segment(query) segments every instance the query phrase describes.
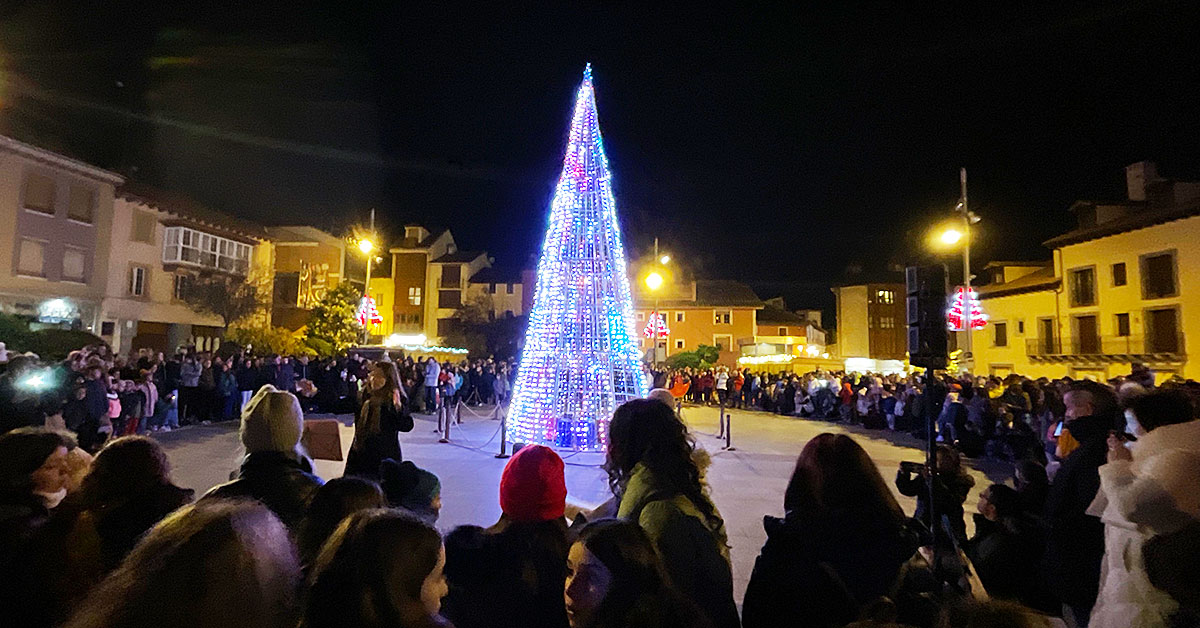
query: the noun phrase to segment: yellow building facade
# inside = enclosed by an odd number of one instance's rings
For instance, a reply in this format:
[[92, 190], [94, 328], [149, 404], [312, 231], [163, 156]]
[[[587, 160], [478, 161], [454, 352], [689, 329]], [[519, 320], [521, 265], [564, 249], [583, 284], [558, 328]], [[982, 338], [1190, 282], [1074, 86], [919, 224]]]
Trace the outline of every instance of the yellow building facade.
[[1079, 228], [1045, 242], [1053, 257], [1043, 268], [1011, 280], [996, 273], [1001, 269], [1011, 277], [1011, 268], [992, 268], [991, 282], [979, 288], [982, 308], [989, 317], [989, 326], [973, 333], [976, 373], [1105, 379], [1129, 373], [1132, 363], [1147, 364], [1160, 380], [1176, 375], [1200, 380], [1200, 361], [1188, 359], [1187, 337], [1200, 338], [1200, 185], [1157, 180], [1152, 164], [1141, 163], [1128, 167], [1129, 200], [1116, 203], [1077, 202], [1071, 209], [1079, 219]]

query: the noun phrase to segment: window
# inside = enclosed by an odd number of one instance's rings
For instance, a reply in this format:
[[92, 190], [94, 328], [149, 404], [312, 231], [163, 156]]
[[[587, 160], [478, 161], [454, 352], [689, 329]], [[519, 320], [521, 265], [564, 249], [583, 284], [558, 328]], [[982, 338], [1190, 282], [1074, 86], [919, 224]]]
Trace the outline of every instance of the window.
[[440, 290], [438, 297], [438, 308], [445, 308], [456, 309], [462, 306], [461, 291], [457, 290]]
[[674, 341], [675, 345], [675, 349], [679, 349], [681, 350], [685, 348], [685, 341], [682, 339], [677, 339]]
[[788, 328], [786, 327], [778, 327], [777, 330], [777, 335], [782, 336], [787, 336], [788, 334]]
[[1096, 304], [1095, 283], [1095, 268], [1085, 268], [1071, 271], [1070, 276], [1070, 303], [1071, 307], [1091, 306]]
[[1017, 335], [1024, 335], [1025, 331], [1025, 324], [1023, 319], [1019, 319], [1017, 322]]
[[639, 321], [645, 321], [646, 316], [645, 312], [639, 310], [636, 314], [636, 319]]
[[731, 324], [731, 319], [732, 315], [730, 310], [714, 310], [714, 324], [719, 325], [726, 325]]
[[181, 264], [222, 271], [244, 276], [248, 273], [251, 249], [250, 245], [184, 227], [168, 227], [165, 232], [165, 238], [163, 250], [163, 263]]
[[84, 250], [68, 246], [64, 249], [63, 258], [62, 276], [63, 280], [85, 283], [85, 277], [86, 255]]
[[17, 271], [21, 275], [40, 277], [45, 277], [44, 264], [45, 242], [37, 240], [27, 239], [21, 239]]
[[24, 181], [24, 208], [31, 210], [52, 215], [55, 213], [55, 181], [51, 177], [34, 173], [28, 173]]
[[713, 335], [714, 345], [724, 351], [729, 351], [732, 347], [732, 336], [727, 334]]
[[685, 322], [685, 311], [675, 311], [675, 322]]
[[496, 294], [496, 289], [497, 285], [494, 283], [490, 283], [488, 289], [488, 293], [491, 294]]
[[177, 300], [184, 300], [191, 288], [193, 281], [193, 276], [185, 274], [176, 274], [173, 280], [173, 297]]
[[147, 268], [139, 266], [132, 266], [130, 270], [129, 293], [132, 296], [136, 296], [140, 297], [145, 295]]
[[506, 294], [510, 295], [514, 294], [514, 285], [513, 283], [509, 283], [507, 284], [506, 285]]
[[115, 332], [115, 321], [103, 321], [101, 325], [101, 336], [112, 336]]
[[1125, 286], [1127, 283], [1126, 264], [1122, 262], [1113, 264], [1111, 268], [1112, 270], [1112, 284], [1114, 287]]
[[889, 316], [882, 316], [878, 318], [878, 329], [894, 329], [896, 324], [895, 317]]
[[461, 285], [461, 265], [457, 264], [447, 264], [442, 267], [441, 287], [448, 288], [459, 288]]
[[421, 287], [408, 287], [408, 303], [411, 305], [417, 306], [421, 305], [422, 289]]
[[156, 219], [154, 215], [148, 212], [138, 210], [134, 210], [132, 218], [131, 241], [153, 244], [154, 242]]
[[876, 296], [877, 302], [883, 304], [894, 304], [895, 294], [893, 290], [878, 290]]
[[514, 317], [514, 314], [512, 310], [505, 310], [504, 317], [506, 319], [510, 319]]
[[441, 318], [437, 320], [437, 335], [443, 337], [449, 334], [454, 330], [457, 323], [457, 320], [453, 318]]
[[1153, 299], [1177, 296], [1177, 290], [1175, 278], [1175, 269], [1174, 252], [1168, 252], [1144, 256], [1141, 260], [1142, 283], [1143, 295], [1145, 299]]
[[1000, 347], [1004, 347], [1008, 345], [1007, 330], [1007, 323], [998, 322], [993, 323], [994, 337], [994, 346]]
[[1128, 313], [1118, 313], [1116, 317], [1117, 336], [1124, 337], [1130, 336], [1130, 318]]
[[93, 217], [95, 201], [95, 190], [91, 187], [79, 185], [71, 185], [69, 191], [68, 217], [69, 219], [90, 224], [93, 222]]

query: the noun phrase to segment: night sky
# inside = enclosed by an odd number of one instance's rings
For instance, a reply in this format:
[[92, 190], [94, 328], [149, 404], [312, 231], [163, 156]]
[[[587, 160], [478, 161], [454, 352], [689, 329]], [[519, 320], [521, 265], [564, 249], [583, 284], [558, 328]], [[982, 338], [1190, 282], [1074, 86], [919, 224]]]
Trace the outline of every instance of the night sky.
[[462, 249], [488, 249], [503, 267], [521, 267], [536, 252], [565, 143], [571, 103], [585, 62], [593, 63], [599, 109], [627, 245], [636, 255], [656, 237], [700, 276], [745, 280], [823, 299], [852, 263], [870, 269], [927, 258], [922, 236], [949, 212], [958, 195], [958, 166], [969, 168], [972, 209], [982, 216], [975, 260], [1049, 258], [1039, 242], [1071, 227], [1067, 206], [1078, 198], [1121, 198], [1125, 164], [1150, 158], [1167, 178], [1200, 179], [1200, 20], [1192, 2], [932, 3], [871, 2], [821, 9], [704, 11], [702, 2], [648, 10], [639, 3], [572, 2], [494, 11], [471, 5], [459, 10], [378, 3], [188, 3], [186, 12], [127, 2], [6, 2], [0, 5], [0, 132], [113, 169], [142, 182], [188, 194], [217, 209], [267, 223], [308, 223], [340, 231], [376, 206], [382, 224], [396, 231], [408, 221], [452, 229]]

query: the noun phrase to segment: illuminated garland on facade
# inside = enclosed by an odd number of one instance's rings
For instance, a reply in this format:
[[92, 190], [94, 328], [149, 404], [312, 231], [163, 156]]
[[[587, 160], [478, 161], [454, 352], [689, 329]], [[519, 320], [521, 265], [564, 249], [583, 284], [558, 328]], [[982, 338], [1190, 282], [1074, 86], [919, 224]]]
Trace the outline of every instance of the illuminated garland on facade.
[[609, 169], [598, 124], [590, 63], [578, 90], [563, 167], [550, 208], [548, 223], [537, 271], [537, 281], [507, 425], [508, 439], [515, 443], [538, 444], [587, 451], [603, 450], [607, 443], [607, 426], [616, 407], [628, 400], [646, 396], [647, 389], [634, 330], [632, 300]]

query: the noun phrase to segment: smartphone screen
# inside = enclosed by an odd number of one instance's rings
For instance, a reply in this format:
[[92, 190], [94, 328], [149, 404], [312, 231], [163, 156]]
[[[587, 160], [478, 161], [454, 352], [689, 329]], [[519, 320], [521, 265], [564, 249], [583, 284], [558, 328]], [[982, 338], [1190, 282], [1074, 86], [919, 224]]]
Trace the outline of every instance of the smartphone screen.
[[1054, 432], [1054, 436], [1057, 437], [1061, 436], [1063, 428], [1064, 422], [1059, 422]]

